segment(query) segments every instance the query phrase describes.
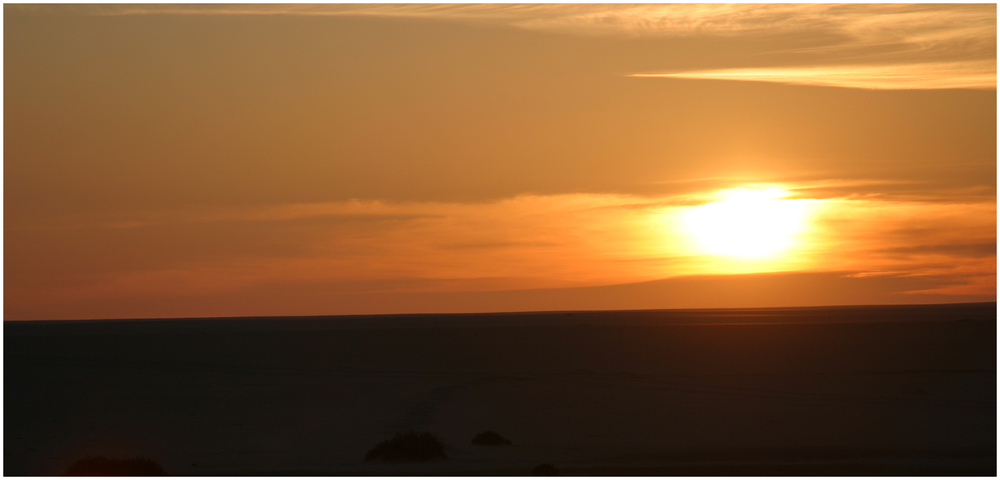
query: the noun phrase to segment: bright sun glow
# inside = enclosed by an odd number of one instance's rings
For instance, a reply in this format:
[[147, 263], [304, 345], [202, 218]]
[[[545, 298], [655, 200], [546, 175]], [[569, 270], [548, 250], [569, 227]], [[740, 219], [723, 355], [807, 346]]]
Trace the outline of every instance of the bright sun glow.
[[698, 248], [706, 253], [750, 259], [759, 259], [773, 257], [793, 247], [797, 234], [803, 230], [807, 201], [783, 199], [790, 193], [783, 190], [773, 188], [769, 189], [734, 189], [721, 192], [722, 200], [689, 209], [683, 216], [684, 228], [695, 241]]

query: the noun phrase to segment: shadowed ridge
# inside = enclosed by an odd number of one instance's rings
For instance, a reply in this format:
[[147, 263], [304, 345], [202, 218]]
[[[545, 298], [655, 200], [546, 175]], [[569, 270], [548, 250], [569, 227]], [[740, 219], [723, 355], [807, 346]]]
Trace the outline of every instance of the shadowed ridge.
[[560, 475], [560, 471], [552, 464], [540, 464], [531, 470], [531, 475], [536, 476], [556, 476]]
[[161, 465], [154, 461], [146, 458], [140, 457], [122, 460], [118, 459], [110, 459], [102, 456], [85, 458], [77, 461], [68, 468], [64, 474], [66, 476], [164, 476], [168, 474]]
[[511, 445], [512, 442], [494, 431], [490, 430], [478, 434], [472, 438], [471, 443], [475, 445], [497, 446], [502, 445]]

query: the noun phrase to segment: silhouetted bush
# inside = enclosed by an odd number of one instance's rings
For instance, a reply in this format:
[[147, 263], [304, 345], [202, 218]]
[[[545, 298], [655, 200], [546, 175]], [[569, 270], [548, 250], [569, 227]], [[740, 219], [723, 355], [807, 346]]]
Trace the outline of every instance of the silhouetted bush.
[[111, 459], [102, 456], [80, 459], [70, 466], [63, 475], [70, 476], [163, 476], [167, 474], [163, 467], [153, 460], [140, 457], [125, 460]]
[[399, 433], [394, 437], [378, 444], [366, 454], [365, 461], [371, 461], [375, 460], [388, 461], [417, 462], [448, 459], [442, 444], [435, 434], [427, 433], [419, 433], [411, 431], [404, 433]]
[[551, 464], [540, 464], [533, 469], [531, 473], [532, 475], [541, 476], [555, 476], [560, 474], [559, 470]]
[[485, 445], [489, 446], [510, 445], [511, 441], [491, 430], [480, 433], [474, 436], [470, 442], [474, 445]]

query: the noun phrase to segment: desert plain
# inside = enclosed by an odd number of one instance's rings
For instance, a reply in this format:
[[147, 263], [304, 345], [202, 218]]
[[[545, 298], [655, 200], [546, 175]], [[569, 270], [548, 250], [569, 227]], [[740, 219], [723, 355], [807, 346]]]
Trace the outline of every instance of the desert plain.
[[[4, 322], [4, 475], [58, 475], [77, 459], [93, 456], [152, 458], [174, 475], [524, 475], [545, 462], [570, 475], [996, 475], [996, 303], [942, 305], [692, 310], [589, 311], [534, 313]], [[365, 452], [396, 433], [410, 431], [435, 433], [444, 444], [448, 460], [418, 463], [364, 462]], [[494, 430], [513, 442], [507, 446], [475, 446], [469, 439], [486, 430]]]

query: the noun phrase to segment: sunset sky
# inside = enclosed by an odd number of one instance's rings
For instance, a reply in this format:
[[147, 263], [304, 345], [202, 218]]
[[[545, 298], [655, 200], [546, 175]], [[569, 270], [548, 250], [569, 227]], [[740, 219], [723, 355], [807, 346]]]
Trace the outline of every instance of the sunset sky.
[[4, 5], [4, 316], [6, 320], [788, 306], [996, 301], [996, 5], [988, 4], [388, 5]]

